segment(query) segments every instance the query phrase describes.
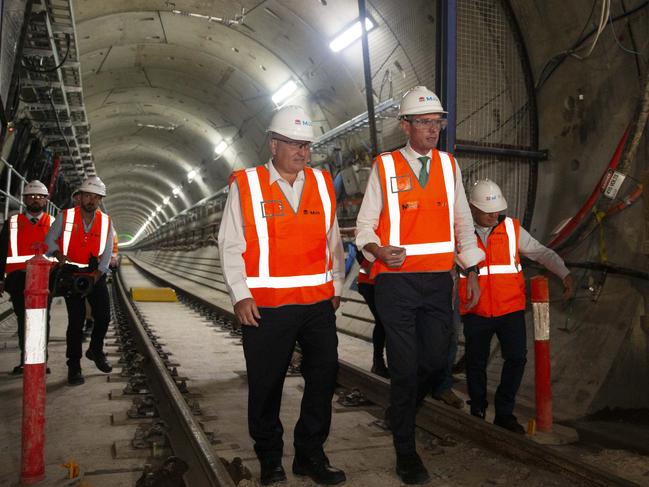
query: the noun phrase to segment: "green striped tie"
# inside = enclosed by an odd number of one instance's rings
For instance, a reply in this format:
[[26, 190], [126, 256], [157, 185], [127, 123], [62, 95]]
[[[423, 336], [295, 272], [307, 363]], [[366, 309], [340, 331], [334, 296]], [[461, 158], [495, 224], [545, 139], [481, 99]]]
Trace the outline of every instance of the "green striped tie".
[[422, 167], [420, 171], [418, 180], [422, 188], [424, 188], [425, 187], [428, 180], [429, 175], [427, 165], [429, 159], [431, 159], [427, 156], [422, 156], [417, 158], [421, 162], [422, 166]]

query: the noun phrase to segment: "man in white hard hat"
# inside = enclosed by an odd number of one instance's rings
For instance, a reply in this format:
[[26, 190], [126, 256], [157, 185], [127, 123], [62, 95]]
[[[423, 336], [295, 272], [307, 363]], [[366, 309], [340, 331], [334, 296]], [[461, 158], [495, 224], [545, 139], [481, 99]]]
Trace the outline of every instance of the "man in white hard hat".
[[435, 382], [439, 381], [445, 368], [452, 329], [452, 300], [453, 282], [450, 272], [454, 265], [454, 254], [469, 272], [468, 300], [478, 300], [477, 265], [485, 256], [478, 248], [459, 168], [452, 155], [436, 150], [441, 130], [446, 126], [445, 112], [437, 96], [425, 87], [417, 86], [403, 95], [399, 110], [400, 127], [409, 140], [402, 149], [378, 155], [373, 166], [358, 217], [356, 243], [368, 260], [373, 261], [371, 277], [376, 279], [375, 296], [377, 309], [385, 328], [388, 365], [391, 378], [390, 407], [386, 412], [386, 419], [391, 427], [397, 459], [396, 471], [405, 484], [425, 483], [430, 477], [416, 450], [415, 439], [415, 417], [417, 409]]
[[295, 474], [309, 476], [318, 484], [333, 485], [345, 481], [345, 473], [331, 466], [323, 448], [330, 429], [332, 404], [338, 366], [335, 311], [339, 305], [344, 277], [344, 255], [336, 217], [335, 198], [331, 177], [327, 172], [307, 166], [314, 136], [311, 119], [300, 106], [286, 106], [275, 113], [268, 128], [271, 157], [266, 164], [234, 172], [219, 232], [218, 241], [225, 281], [238, 319], [242, 326], [249, 389], [248, 412], [249, 431], [261, 466], [261, 485], [267, 485], [287, 479], [282, 465], [283, 445], [283, 428], [279, 417], [284, 380], [295, 344], [299, 343], [303, 354], [302, 369], [305, 384], [300, 416], [294, 431], [295, 456], [292, 469]]
[[[47, 187], [41, 181], [35, 180], [27, 184], [23, 190], [23, 200], [26, 212], [12, 215], [5, 223], [0, 234], [0, 275], [2, 279], [0, 283], [0, 296], [5, 291], [9, 293], [14, 311], [17, 320], [20, 354], [20, 364], [14, 367], [12, 373], [16, 375], [22, 373], [24, 363], [25, 347], [25, 304], [24, 295], [27, 261], [35, 255], [34, 243], [43, 242], [53, 220], [46, 211], [49, 194]], [[48, 310], [48, 338], [49, 336], [49, 308]]]
[[[110, 217], [98, 209], [106, 191], [105, 185], [98, 177], [93, 176], [86, 179], [79, 188], [79, 206], [64, 210], [55, 221], [47, 235], [48, 253], [54, 257], [62, 264], [67, 263], [90, 270], [95, 282], [89, 294], [85, 295], [75, 293], [64, 296], [68, 313], [68, 326], [66, 334], [66, 353], [68, 369], [68, 384], [79, 385], [84, 383], [80, 361], [82, 357], [82, 341], [86, 298], [91, 305], [94, 323], [89, 347], [85, 354], [88, 359], [94, 362], [97, 368], [107, 374], [113, 369], [103, 351], [103, 343], [110, 319], [110, 304], [106, 278], [112, 253], [113, 231]], [[96, 269], [92, 270], [92, 263], [96, 263]]]
[[491, 340], [494, 334], [498, 337], [504, 361], [500, 382], [495, 397], [495, 424], [512, 432], [524, 434], [525, 430], [514, 415], [515, 397], [522, 379], [526, 362], [525, 283], [520, 260], [521, 255], [538, 262], [560, 278], [564, 287], [564, 299], [572, 295], [575, 281], [561, 258], [553, 251], [540, 244], [521, 226], [519, 220], [500, 214], [508, 208], [500, 187], [494, 182], [487, 179], [476, 182], [471, 189], [469, 201], [475, 224], [475, 231], [479, 238], [479, 245], [486, 255], [486, 259], [480, 264], [479, 281], [481, 292], [479, 302], [470, 304], [462, 294], [467, 280], [461, 276], [460, 283], [460, 311], [464, 325], [467, 382], [470, 399], [471, 414], [484, 419], [487, 407], [486, 382], [486, 369], [490, 351]]

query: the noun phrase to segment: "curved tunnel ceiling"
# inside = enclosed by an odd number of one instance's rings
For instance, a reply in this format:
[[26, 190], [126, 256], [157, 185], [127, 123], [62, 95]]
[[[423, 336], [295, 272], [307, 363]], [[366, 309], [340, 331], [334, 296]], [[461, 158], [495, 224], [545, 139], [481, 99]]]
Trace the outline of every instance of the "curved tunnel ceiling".
[[[120, 234], [135, 234], [150, 215], [168, 197], [172, 197], [164, 215], [170, 217], [225, 186], [232, 169], [253, 165], [266, 156], [264, 131], [275, 107], [271, 95], [290, 78], [301, 86], [291, 100], [306, 105], [311, 110], [317, 130], [323, 132], [365, 110], [360, 44], [335, 55], [329, 50], [328, 43], [335, 35], [358, 17], [356, 2], [337, 0], [206, 1], [96, 0], [80, 0], [74, 3], [86, 104], [91, 125], [91, 142], [98, 174], [108, 185], [108, 195], [104, 203], [114, 218]], [[231, 26], [171, 13], [173, 8], [200, 14], [232, 18], [246, 8], [245, 24]], [[229, 146], [215, 162], [214, 147], [224, 139]], [[383, 33], [380, 26], [370, 36], [390, 36], [394, 45], [399, 44], [387, 27]], [[191, 183], [186, 176], [191, 169], [199, 171]], [[173, 199], [172, 190], [180, 184], [181, 192]], [[412, 79], [413, 69], [404, 62], [408, 75]]]

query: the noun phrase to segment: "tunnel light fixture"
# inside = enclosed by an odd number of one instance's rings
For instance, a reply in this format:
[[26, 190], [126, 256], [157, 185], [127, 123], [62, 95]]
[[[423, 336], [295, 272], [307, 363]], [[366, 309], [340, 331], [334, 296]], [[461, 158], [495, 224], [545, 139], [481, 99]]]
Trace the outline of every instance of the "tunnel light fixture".
[[181, 191], [180, 187], [175, 187], [172, 192], [174, 196], [175, 196], [179, 195]]
[[224, 153], [228, 146], [226, 141], [224, 140], [223, 140], [216, 145], [214, 151], [217, 156], [219, 156]]
[[272, 101], [277, 105], [279, 105], [296, 91], [298, 87], [297, 83], [293, 80], [289, 80], [272, 95]]
[[[352, 25], [346, 29], [332, 40], [329, 45], [330, 49], [334, 52], [339, 52], [361, 37], [362, 33], [362, 27], [359, 19]], [[374, 27], [374, 23], [367, 17], [365, 19], [365, 25], [367, 32], [371, 31]]]
[[192, 170], [190, 170], [187, 174], [188, 181], [193, 181], [193, 180], [196, 176], [198, 173], [198, 171], [194, 169]]
[[138, 122], [136, 122], [136, 126], [140, 127], [141, 128], [149, 128], [153, 129], [169, 131], [169, 132], [176, 131], [174, 130], [178, 127], [176, 124], [170, 123], [169, 125], [149, 124], [142, 123]]
[[163, 205], [168, 205], [170, 201], [170, 197], [165, 197], [163, 201]]

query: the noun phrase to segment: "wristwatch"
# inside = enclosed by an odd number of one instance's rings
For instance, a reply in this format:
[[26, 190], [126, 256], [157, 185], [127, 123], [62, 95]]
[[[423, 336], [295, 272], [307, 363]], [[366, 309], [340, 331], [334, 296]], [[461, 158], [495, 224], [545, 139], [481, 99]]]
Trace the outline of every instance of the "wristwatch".
[[480, 274], [479, 266], [478, 265], [474, 265], [466, 268], [462, 270], [462, 273], [468, 277], [468, 276], [470, 272], [475, 272], [477, 276], [478, 275]]

